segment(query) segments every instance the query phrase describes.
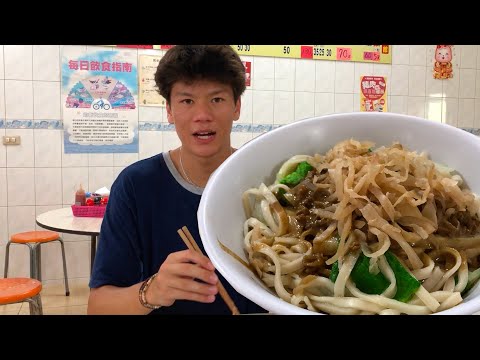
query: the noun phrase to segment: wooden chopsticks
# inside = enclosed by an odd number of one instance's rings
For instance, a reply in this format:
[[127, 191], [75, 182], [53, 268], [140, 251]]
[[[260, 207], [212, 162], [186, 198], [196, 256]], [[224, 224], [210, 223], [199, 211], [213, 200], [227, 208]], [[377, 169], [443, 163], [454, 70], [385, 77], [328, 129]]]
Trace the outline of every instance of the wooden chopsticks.
[[[180, 236], [188, 248], [189, 249], [197, 252], [203, 254], [187, 227], [183, 226], [182, 228], [177, 231]], [[233, 301], [222, 284], [219, 279], [217, 285], [219, 293], [231, 311], [233, 315], [239, 315], [240, 313], [238, 309]]]

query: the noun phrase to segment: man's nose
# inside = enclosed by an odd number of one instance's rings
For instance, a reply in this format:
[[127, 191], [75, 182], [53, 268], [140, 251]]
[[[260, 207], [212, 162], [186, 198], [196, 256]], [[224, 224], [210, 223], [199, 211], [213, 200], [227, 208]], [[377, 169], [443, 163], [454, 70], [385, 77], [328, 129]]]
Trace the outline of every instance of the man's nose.
[[207, 102], [197, 102], [194, 109], [194, 120], [197, 121], [207, 121], [212, 120], [213, 113], [212, 110], [213, 110], [211, 104]]

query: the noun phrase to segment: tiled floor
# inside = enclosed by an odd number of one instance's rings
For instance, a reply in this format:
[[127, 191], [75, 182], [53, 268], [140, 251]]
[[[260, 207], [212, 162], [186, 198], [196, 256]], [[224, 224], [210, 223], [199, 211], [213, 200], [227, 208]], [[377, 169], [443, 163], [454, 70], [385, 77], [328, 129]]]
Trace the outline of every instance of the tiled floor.
[[[44, 284], [41, 293], [42, 306], [44, 315], [87, 315], [87, 306], [89, 293], [88, 280], [69, 279], [70, 296], [65, 296], [65, 289], [63, 283], [48, 283]], [[12, 304], [0, 306], [0, 315], [29, 315], [29, 305], [26, 301], [25, 303]]]
[[[45, 315], [86, 315], [89, 292], [88, 279], [70, 279], [69, 282], [70, 292], [70, 296], [65, 296], [65, 290], [63, 282], [61, 283], [50, 283], [44, 284], [41, 294], [43, 313]], [[13, 304], [0, 306], [0, 315], [29, 315], [29, 305], [26, 301], [25, 303]], [[480, 315], [479, 311], [473, 315]]]

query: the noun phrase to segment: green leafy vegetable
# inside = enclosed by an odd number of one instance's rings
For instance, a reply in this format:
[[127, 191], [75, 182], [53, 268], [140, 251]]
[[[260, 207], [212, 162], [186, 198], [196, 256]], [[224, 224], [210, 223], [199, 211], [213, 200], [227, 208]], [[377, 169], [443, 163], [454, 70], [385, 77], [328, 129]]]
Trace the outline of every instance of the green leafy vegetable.
[[[370, 259], [361, 253], [354, 266], [351, 273], [351, 277], [358, 289], [367, 294], [381, 294], [386, 290], [390, 283], [381, 272], [374, 274], [370, 273], [369, 268]], [[395, 276], [397, 289], [394, 299], [403, 302], [408, 302], [420, 286], [420, 282], [407, 271], [393, 253], [386, 251], [385, 256]], [[339, 274], [338, 261], [332, 265], [330, 276], [330, 281], [335, 282]], [[480, 271], [477, 276], [471, 276], [477, 280], [480, 276]]]
[[468, 272], [468, 277], [467, 284], [465, 288], [462, 292], [462, 296], [466, 294], [477, 282], [480, 278], [480, 268], [472, 272]]
[[390, 284], [389, 282], [381, 272], [374, 274], [370, 273], [369, 268], [370, 259], [361, 253], [354, 266], [351, 273], [351, 276], [358, 289], [365, 293], [370, 294], [381, 294]]
[[286, 176], [279, 181], [282, 184], [284, 184], [290, 187], [296, 186], [298, 184], [305, 178], [308, 173], [308, 171], [312, 170], [314, 168], [307, 162], [305, 161], [298, 164], [297, 167], [294, 172], [291, 173]]
[[402, 302], [406, 302], [410, 300], [413, 295], [417, 290], [420, 286], [420, 282], [407, 271], [393, 253], [389, 251], [384, 253], [387, 260], [395, 275], [396, 280], [397, 284], [397, 291], [394, 297], [394, 299]]
[[308, 173], [308, 171], [313, 170], [313, 168], [308, 162], [304, 161], [304, 162], [299, 163], [295, 172], [296, 172], [305, 178]]
[[332, 266], [329, 278], [334, 284], [338, 276], [339, 271], [338, 262], [339, 261], [335, 261]]

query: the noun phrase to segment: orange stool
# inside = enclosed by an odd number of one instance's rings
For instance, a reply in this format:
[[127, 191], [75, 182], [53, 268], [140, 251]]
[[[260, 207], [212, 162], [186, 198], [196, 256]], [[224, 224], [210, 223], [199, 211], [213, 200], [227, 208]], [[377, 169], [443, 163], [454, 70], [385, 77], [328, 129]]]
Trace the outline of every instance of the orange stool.
[[5, 262], [4, 277], [7, 278], [9, 261], [9, 249], [11, 244], [20, 244], [27, 245], [30, 250], [30, 277], [41, 281], [41, 249], [39, 245], [55, 241], [59, 241], [61, 245], [63, 263], [66, 297], [70, 294], [69, 289], [64, 244], [62, 239], [57, 232], [49, 231], [30, 231], [28, 232], [24, 232], [13, 234], [6, 246]]
[[42, 283], [36, 279], [24, 278], [5, 278], [0, 280], [0, 305], [4, 305], [28, 301], [31, 315], [42, 315], [43, 313], [40, 295], [40, 292], [42, 288]]

